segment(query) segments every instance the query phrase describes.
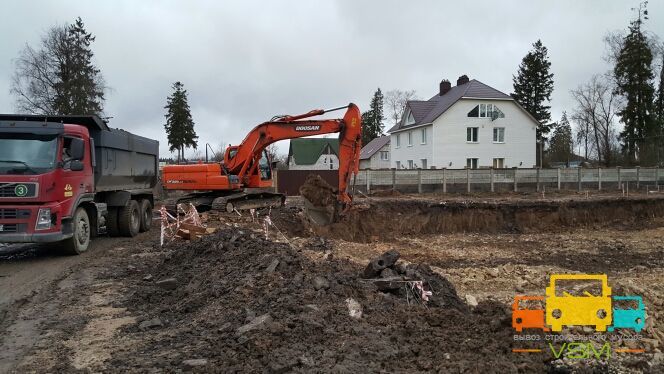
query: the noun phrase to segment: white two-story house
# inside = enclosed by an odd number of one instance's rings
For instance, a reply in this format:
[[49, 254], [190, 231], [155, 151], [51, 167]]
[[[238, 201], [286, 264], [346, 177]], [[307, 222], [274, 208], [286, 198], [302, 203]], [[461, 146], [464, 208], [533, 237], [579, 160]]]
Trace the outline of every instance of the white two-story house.
[[427, 101], [414, 100], [408, 101], [401, 122], [389, 130], [390, 138], [390, 164], [392, 168], [402, 169], [427, 168], [478, 168], [489, 167], [500, 168], [517, 167], [530, 168], [536, 166], [536, 131], [537, 121], [508, 95], [464, 75], [457, 80], [457, 85], [453, 87], [449, 81], [443, 80], [440, 84], [438, 93]]

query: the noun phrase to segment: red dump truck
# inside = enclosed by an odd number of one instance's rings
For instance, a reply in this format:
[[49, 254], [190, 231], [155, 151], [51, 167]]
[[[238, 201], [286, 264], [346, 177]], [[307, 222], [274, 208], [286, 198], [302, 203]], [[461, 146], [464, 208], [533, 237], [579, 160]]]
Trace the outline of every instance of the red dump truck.
[[0, 243], [38, 243], [61, 242], [63, 251], [72, 254], [79, 254], [87, 250], [91, 240], [104, 228], [110, 236], [133, 236], [150, 228], [154, 200], [153, 191], [158, 179], [158, 141], [135, 135], [122, 130], [111, 129], [98, 116], [47, 116], [0, 114]]

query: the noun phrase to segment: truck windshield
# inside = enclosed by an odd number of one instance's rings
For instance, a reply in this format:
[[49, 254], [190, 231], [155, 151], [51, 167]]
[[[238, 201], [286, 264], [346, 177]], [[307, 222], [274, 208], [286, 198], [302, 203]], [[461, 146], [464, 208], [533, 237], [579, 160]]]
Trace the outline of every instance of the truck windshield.
[[0, 174], [39, 174], [53, 169], [56, 163], [57, 135], [15, 134], [9, 134], [5, 133], [0, 135]]

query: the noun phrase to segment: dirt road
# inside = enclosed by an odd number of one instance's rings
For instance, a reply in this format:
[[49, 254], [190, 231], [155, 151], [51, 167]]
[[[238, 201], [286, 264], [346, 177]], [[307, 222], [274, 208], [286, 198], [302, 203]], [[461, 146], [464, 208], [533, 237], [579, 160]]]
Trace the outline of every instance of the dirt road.
[[[41, 340], [45, 337], [45, 328], [61, 314], [68, 301], [78, 297], [77, 290], [88, 287], [98, 271], [104, 268], [109, 259], [109, 254], [126, 245], [135, 243], [127, 239], [102, 237], [96, 239], [90, 251], [82, 256], [65, 256], [58, 253], [57, 248], [44, 245], [1, 245], [0, 250], [0, 337], [0, 373], [11, 372], [21, 363], [30, 352], [38, 348]], [[138, 242], [147, 239], [150, 234], [145, 234], [138, 238]]]

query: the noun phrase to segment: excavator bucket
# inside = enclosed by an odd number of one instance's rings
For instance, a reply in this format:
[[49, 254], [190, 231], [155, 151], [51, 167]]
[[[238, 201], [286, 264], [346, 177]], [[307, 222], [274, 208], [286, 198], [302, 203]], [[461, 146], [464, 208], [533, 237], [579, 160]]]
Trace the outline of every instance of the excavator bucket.
[[313, 223], [321, 226], [328, 225], [337, 221], [339, 213], [339, 208], [340, 204], [337, 198], [337, 191], [318, 175], [310, 174], [307, 178], [299, 190], [300, 194], [304, 199], [304, 208], [305, 212]]

